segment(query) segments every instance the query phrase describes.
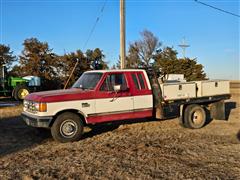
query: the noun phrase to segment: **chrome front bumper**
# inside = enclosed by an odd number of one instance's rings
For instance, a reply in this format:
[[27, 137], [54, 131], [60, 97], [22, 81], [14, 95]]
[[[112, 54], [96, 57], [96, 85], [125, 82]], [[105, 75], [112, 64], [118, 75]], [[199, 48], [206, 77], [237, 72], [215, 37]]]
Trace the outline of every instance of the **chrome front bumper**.
[[27, 125], [35, 127], [38, 127], [49, 128], [53, 119], [53, 117], [49, 116], [38, 116], [34, 115], [24, 112], [22, 112], [21, 116]]

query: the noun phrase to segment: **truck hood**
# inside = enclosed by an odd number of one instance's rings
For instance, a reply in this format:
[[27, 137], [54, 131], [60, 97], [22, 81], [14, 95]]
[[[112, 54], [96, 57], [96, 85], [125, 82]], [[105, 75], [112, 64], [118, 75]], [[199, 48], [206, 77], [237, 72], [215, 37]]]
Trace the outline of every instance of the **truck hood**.
[[38, 102], [52, 102], [69, 101], [80, 100], [89, 99], [93, 99], [95, 94], [93, 90], [83, 90], [76, 88], [70, 88], [72, 89], [62, 90], [43, 91], [42, 92], [32, 93], [26, 96], [25, 99], [26, 100]]

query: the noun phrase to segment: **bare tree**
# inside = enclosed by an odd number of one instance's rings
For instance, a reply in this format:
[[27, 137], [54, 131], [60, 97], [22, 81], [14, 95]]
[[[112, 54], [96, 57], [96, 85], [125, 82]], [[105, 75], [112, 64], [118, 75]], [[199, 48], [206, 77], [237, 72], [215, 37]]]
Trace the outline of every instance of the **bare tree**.
[[136, 49], [136, 51], [141, 61], [142, 61], [143, 65], [147, 65], [148, 66], [156, 53], [157, 53], [161, 45], [161, 44], [158, 38], [151, 32], [147, 30], [144, 30], [144, 31], [140, 33], [142, 38], [141, 40], [137, 41], [132, 44], [129, 45], [132, 46]]

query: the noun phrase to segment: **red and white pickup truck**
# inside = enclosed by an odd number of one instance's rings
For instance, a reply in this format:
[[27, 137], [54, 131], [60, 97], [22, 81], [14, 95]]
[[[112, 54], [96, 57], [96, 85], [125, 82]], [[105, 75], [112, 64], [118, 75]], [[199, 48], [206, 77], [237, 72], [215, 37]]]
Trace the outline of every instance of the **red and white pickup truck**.
[[[24, 109], [22, 116], [25, 122], [30, 126], [39, 127], [50, 128], [54, 139], [61, 142], [68, 142], [80, 140], [85, 125], [121, 120], [147, 118], [151, 117], [161, 119], [168, 118], [166, 112], [170, 106], [175, 105], [179, 108], [179, 118], [182, 125], [189, 128], [200, 128], [204, 126], [207, 120], [208, 109], [213, 118], [224, 119], [225, 113], [223, 100], [231, 97], [227, 89], [226, 92], [205, 96], [198, 92], [198, 88], [199, 82], [185, 83], [176, 83], [159, 84], [156, 76], [148, 74], [145, 70], [136, 69], [126, 70], [98, 70], [85, 72], [70, 89], [64, 90], [58, 90], [41, 92], [29, 94], [24, 101]], [[221, 88], [222, 81], [213, 82], [213, 88]], [[174, 94], [173, 99], [171, 96], [171, 90]]]

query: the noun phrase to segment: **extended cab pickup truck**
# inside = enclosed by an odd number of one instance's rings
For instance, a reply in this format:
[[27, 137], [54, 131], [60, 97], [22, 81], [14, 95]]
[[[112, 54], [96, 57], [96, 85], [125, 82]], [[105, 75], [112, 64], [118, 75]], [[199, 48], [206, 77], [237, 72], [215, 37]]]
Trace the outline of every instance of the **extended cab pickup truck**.
[[225, 119], [224, 99], [230, 98], [228, 81], [202, 81], [179, 83], [181, 82], [165, 83], [160, 83], [156, 75], [147, 73], [147, 71], [139, 69], [126, 70], [97, 70], [84, 72], [70, 89], [49, 91], [34, 93], [28, 95], [24, 101], [24, 110], [22, 114], [23, 119], [28, 125], [36, 127], [50, 128], [53, 138], [60, 142], [78, 141], [83, 133], [83, 127], [86, 125], [121, 120], [147, 118], [151, 118], [164, 119], [168, 118], [167, 113], [169, 107], [175, 105], [178, 109], [178, 114], [181, 124], [185, 127], [196, 129], [202, 127], [206, 124], [208, 112], [209, 111], [212, 118], [221, 119]]

